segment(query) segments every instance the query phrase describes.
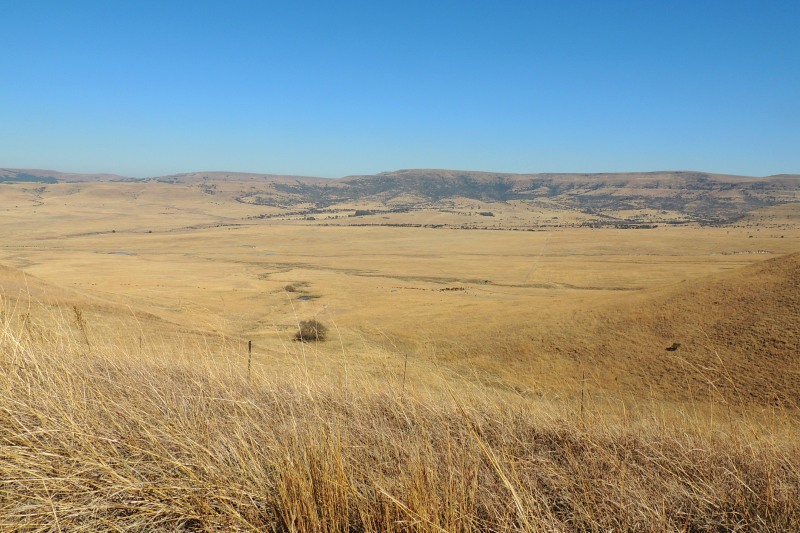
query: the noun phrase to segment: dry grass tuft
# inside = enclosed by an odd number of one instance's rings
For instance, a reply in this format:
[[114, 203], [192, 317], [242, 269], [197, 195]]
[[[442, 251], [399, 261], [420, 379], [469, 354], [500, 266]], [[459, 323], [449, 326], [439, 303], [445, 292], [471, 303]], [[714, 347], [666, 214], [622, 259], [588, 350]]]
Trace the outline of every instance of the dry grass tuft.
[[179, 363], [152, 353], [123, 354], [109, 346], [89, 346], [66, 326], [51, 335], [30, 336], [13, 313], [5, 313], [0, 328], [0, 529], [10, 531], [182, 530], [189, 531], [400, 531], [755, 530], [800, 530], [800, 449], [796, 441], [767, 433], [708, 432], [698, 426], [655, 419], [613, 422], [600, 416], [581, 418], [565, 412], [546, 411], [523, 398], [483, 394], [454, 383], [451, 398], [437, 398], [412, 391], [400, 397], [376, 379], [352, 379], [346, 387], [297, 375], [252, 378], [225, 365]]

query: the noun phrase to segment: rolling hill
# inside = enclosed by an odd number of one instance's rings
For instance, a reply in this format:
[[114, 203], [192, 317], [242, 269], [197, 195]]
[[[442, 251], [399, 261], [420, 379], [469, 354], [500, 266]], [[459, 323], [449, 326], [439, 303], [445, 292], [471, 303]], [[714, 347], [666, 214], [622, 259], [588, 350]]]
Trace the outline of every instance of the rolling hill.
[[[357, 204], [371, 205], [371, 214], [399, 212], [418, 209], [447, 209], [466, 201], [513, 206], [527, 210], [558, 210], [579, 213], [589, 225], [639, 225], [649, 223], [674, 223], [697, 222], [707, 224], [730, 223], [757, 209], [800, 201], [800, 175], [780, 175], [761, 178], [694, 172], [597, 173], [593, 174], [516, 174], [447, 170], [417, 169], [335, 179], [228, 172], [194, 172], [137, 180], [142, 183], [186, 185], [217, 198], [252, 205], [280, 208], [307, 215], [334, 213]], [[0, 183], [36, 182], [40, 183], [122, 181], [130, 179], [106, 174], [73, 174], [38, 170], [0, 169]]]
[[764, 406], [800, 407], [800, 253], [794, 253], [708, 277], [685, 281], [668, 287], [630, 295], [606, 307], [580, 310], [569, 331], [551, 332], [536, 349], [560, 353], [574, 362], [576, 371], [585, 370], [598, 390], [642, 398], [654, 395], [675, 401], [710, 400]]

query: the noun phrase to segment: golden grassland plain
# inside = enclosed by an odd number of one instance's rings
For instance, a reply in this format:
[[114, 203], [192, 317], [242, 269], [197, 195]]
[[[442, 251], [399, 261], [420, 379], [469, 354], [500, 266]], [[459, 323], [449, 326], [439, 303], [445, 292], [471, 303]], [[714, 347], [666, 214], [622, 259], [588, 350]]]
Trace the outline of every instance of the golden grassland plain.
[[[785, 529], [800, 525], [797, 430], [800, 378], [798, 319], [800, 312], [800, 223], [797, 203], [763, 209], [727, 226], [663, 225], [650, 229], [575, 228], [584, 215], [564, 210], [466, 200], [449, 211], [434, 209], [375, 217], [308, 220], [278, 208], [241, 203], [176, 183], [2, 184], [0, 210], [3, 352], [4, 496], [0, 497], [0, 527], [36, 530], [95, 528], [218, 530], [390, 530]], [[316, 318], [330, 327], [327, 342], [307, 344], [292, 342], [299, 320]], [[444, 223], [478, 228], [433, 227]], [[248, 363], [247, 341], [255, 347]]]
[[[251, 219], [265, 209], [195, 192], [193, 188], [172, 184], [97, 183], [38, 186], [6, 185], [0, 206], [0, 224], [4, 237], [0, 251], [0, 261], [58, 287], [73, 290], [73, 302], [89, 314], [107, 304], [156, 317], [170, 325], [201, 334], [227, 337], [232, 342], [255, 342], [257, 363], [268, 364], [282, 353], [299, 320], [315, 317], [336, 327], [337, 342], [316, 348], [325, 352], [344, 350], [351, 355], [382, 351], [420, 364], [438, 361], [525, 390], [569, 393], [586, 370], [596, 390], [615, 386], [598, 368], [582, 368], [579, 360], [566, 356], [576, 346], [599, 343], [605, 335], [576, 326], [603, 309], [629, 309], [632, 315], [627, 333], [643, 319], [639, 314], [655, 311], [640, 300], [655, 290], [733, 270], [767, 259], [800, 250], [798, 221], [786, 220], [795, 211], [773, 208], [731, 227], [666, 226], [644, 230], [551, 227], [540, 231], [459, 230], [442, 228], [373, 226], [324, 226], [308, 221]], [[644, 347], [663, 356], [664, 348], [693, 332], [686, 331]], [[456, 215], [432, 211], [410, 214], [427, 223]], [[686, 393], [685, 383], [674, 383], [677, 397]], [[694, 311], [699, 317], [713, 310], [699, 307]], [[629, 348], [641, 352], [639, 343]]]

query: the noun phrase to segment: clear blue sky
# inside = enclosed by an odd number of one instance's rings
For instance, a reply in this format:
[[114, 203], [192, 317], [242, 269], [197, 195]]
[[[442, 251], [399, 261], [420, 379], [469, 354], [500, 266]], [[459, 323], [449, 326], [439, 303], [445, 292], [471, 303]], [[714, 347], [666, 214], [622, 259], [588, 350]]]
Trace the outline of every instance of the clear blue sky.
[[685, 169], [753, 175], [800, 172], [800, 1], [649, 1], [519, 1], [480, 2], [394, 1], [320, 2], [218, 1], [0, 0], [0, 167], [34, 167], [76, 172], [110, 172], [139, 177], [198, 170], [235, 170], [335, 177], [405, 168], [431, 167], [514, 172], [586, 172]]

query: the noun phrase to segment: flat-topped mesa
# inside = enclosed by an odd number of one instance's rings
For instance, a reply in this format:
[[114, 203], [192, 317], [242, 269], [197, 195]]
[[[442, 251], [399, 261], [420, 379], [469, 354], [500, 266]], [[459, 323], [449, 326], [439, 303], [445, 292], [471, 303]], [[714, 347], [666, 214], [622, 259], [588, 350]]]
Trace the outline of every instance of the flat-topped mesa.
[[174, 183], [196, 184], [204, 182], [215, 181], [221, 181], [247, 183], [294, 183], [321, 184], [330, 182], [330, 179], [310, 176], [290, 175], [244, 172], [220, 171], [199, 171], [193, 172], [182, 173], [146, 178], [147, 181]]
[[107, 182], [124, 181], [134, 179], [128, 177], [107, 173], [69, 173], [51, 170], [35, 169], [22, 169], [0, 168], [0, 183], [19, 182], [46, 183], [69, 182]]

